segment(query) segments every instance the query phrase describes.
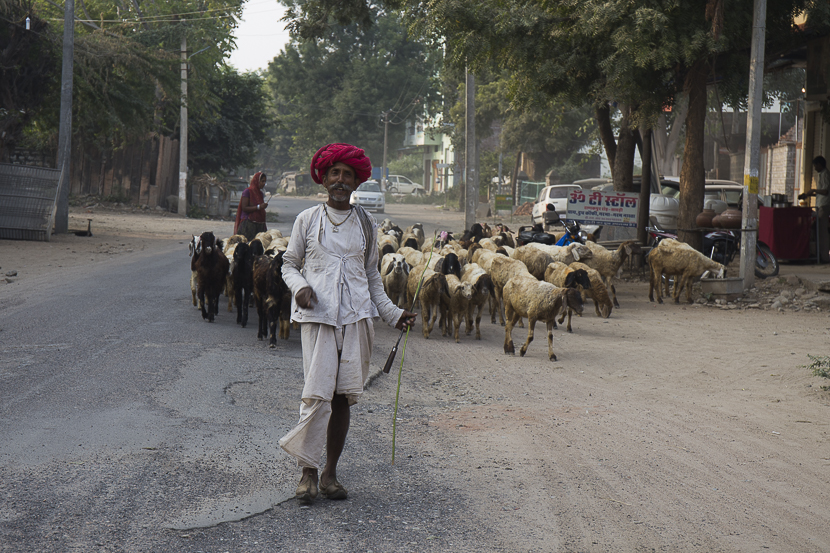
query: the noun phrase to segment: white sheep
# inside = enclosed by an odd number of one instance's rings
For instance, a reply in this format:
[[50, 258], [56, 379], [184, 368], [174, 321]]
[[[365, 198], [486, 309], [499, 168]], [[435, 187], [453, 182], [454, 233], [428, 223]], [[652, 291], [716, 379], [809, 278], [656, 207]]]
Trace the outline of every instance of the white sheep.
[[576, 261], [584, 262], [593, 255], [591, 250], [588, 246], [575, 242], [565, 246], [546, 245], [534, 242], [526, 245], [539, 249], [551, 256], [553, 262], [560, 262], [568, 265]]
[[592, 256], [584, 260], [578, 260], [595, 269], [601, 274], [609, 291], [613, 302], [613, 306], [619, 308], [619, 304], [617, 300], [615, 287], [613, 284], [613, 279], [617, 274], [625, 260], [629, 258], [633, 253], [641, 251], [638, 243], [632, 240], [622, 242], [615, 252], [611, 252], [606, 248], [594, 242], [587, 242], [585, 245], [592, 251]]
[[653, 292], [656, 284], [657, 294], [657, 302], [662, 303], [661, 289], [662, 275], [675, 275], [675, 284], [673, 295], [674, 302], [679, 304], [679, 296], [682, 289], [686, 287], [688, 303], [692, 303], [691, 293], [693, 281], [713, 272], [716, 278], [724, 278], [726, 273], [724, 266], [691, 248], [673, 247], [669, 245], [663, 246], [663, 242], [651, 251], [648, 258], [650, 273], [649, 300], [654, 301]]
[[469, 304], [473, 294], [473, 290], [472, 285], [468, 282], [462, 282], [454, 273], [445, 275], [450, 298], [442, 298], [440, 307], [441, 313], [441, 321], [442, 335], [445, 336], [453, 332], [456, 343], [461, 342], [459, 337], [461, 322], [466, 320]]
[[498, 256], [492, 260], [489, 273], [493, 283], [494, 287], [496, 308], [499, 313], [500, 323], [505, 326], [505, 317], [502, 312], [503, 298], [503, 290], [509, 280], [513, 278], [526, 275], [532, 278], [535, 278], [528, 270], [526, 265], [521, 261], [504, 256]]
[[580, 315], [583, 310], [583, 301], [579, 291], [572, 288], [559, 288], [547, 282], [539, 281], [529, 274], [510, 279], [504, 288], [504, 298], [507, 321], [505, 329], [504, 350], [506, 354], [515, 354], [512, 336], [513, 326], [523, 317], [528, 317], [528, 338], [520, 350], [520, 355], [524, 356], [530, 343], [533, 339], [536, 321], [544, 321], [546, 325], [550, 361], [556, 361], [556, 356], [553, 350], [553, 327], [556, 318], [563, 310], [570, 309]]
[[[544, 280], [560, 288], [574, 288], [581, 291], [591, 288], [592, 284], [587, 272], [583, 269], [575, 269], [558, 262], [554, 262], [549, 265], [544, 276]], [[567, 309], [568, 323], [566, 328], [568, 332], [572, 332], [572, 322], [573, 309]], [[559, 323], [560, 325], [563, 321], [566, 314], [564, 310], [560, 315]], [[599, 278], [599, 284], [604, 289], [601, 278]], [[555, 322], [553, 327], [556, 328]]]
[[403, 255], [406, 261], [411, 267], [415, 267], [422, 264], [426, 262], [427, 258], [423, 253], [417, 250], [410, 247], [403, 246], [397, 250], [397, 253]]
[[554, 262], [553, 258], [546, 252], [539, 249], [525, 245], [515, 249], [511, 257], [524, 263], [531, 274], [538, 280], [544, 280], [546, 271], [549, 265]]
[[583, 263], [576, 262], [569, 265], [572, 269], [585, 271], [590, 282], [590, 286], [582, 288], [583, 298], [589, 298], [593, 300], [595, 308], [595, 312], [598, 317], [609, 318], [612, 311], [613, 305], [611, 298], [609, 297], [607, 288], [601, 274], [596, 270]]
[[[407, 283], [407, 304], [413, 305], [416, 292], [418, 296], [418, 300], [421, 308], [421, 314], [423, 325], [423, 336], [428, 339], [440, 312], [440, 304], [442, 297], [449, 298], [446, 276], [427, 268], [422, 264], [411, 269]], [[418, 286], [423, 275], [423, 282], [418, 292]]]
[[385, 291], [388, 297], [400, 308], [405, 309], [409, 309], [406, 303], [407, 284], [410, 268], [406, 262], [404, 256], [400, 254], [386, 254], [381, 261], [381, 275]]
[[193, 306], [198, 308], [197, 295], [197, 274], [195, 268], [195, 262], [201, 252], [201, 237], [196, 235], [192, 235], [189, 245], [189, 256], [192, 258], [191, 263], [191, 275], [189, 280], [191, 289]]
[[465, 333], [470, 335], [473, 325], [473, 316], [475, 311], [475, 321], [476, 339], [481, 340], [480, 322], [484, 304], [494, 299], [494, 294], [492, 281], [490, 277], [478, 264], [473, 263], [469, 263], [464, 266], [461, 280], [471, 284], [473, 290], [471, 299], [468, 304]]

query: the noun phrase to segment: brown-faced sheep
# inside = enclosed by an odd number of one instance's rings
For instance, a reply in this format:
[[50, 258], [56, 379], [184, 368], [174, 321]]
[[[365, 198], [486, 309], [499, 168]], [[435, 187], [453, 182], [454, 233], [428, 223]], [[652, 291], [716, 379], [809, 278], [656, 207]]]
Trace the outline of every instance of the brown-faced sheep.
[[528, 317], [528, 338], [520, 350], [520, 355], [524, 356], [530, 343], [534, 336], [534, 328], [537, 321], [542, 321], [546, 323], [549, 355], [549, 359], [554, 362], [557, 358], [553, 350], [553, 327], [556, 317], [565, 310], [570, 309], [580, 315], [583, 310], [583, 302], [579, 291], [572, 288], [558, 288], [547, 282], [539, 281], [528, 274], [511, 279], [504, 287], [504, 297], [507, 322], [505, 329], [504, 350], [506, 354], [515, 354], [512, 336], [512, 331], [514, 324], [523, 317]]
[[381, 269], [380, 273], [387, 296], [400, 308], [405, 309], [410, 308], [406, 304], [407, 283], [409, 275], [409, 266], [406, 262], [404, 256], [400, 254], [386, 254], [381, 261]]
[[[423, 336], [428, 339], [440, 312], [440, 304], [442, 297], [449, 298], [449, 292], [445, 275], [438, 273], [427, 268], [422, 264], [410, 270], [409, 278], [407, 284], [407, 305], [413, 305], [416, 294], [421, 308], [421, 315], [423, 323]], [[423, 282], [419, 291], [418, 286], [423, 274]]]
[[714, 273], [716, 278], [725, 278], [726, 270], [724, 266], [691, 248], [671, 247], [662, 243], [651, 251], [648, 258], [650, 273], [649, 300], [654, 301], [653, 292], [656, 286], [657, 292], [657, 302], [662, 304], [661, 289], [662, 275], [675, 275], [675, 282], [673, 297], [675, 303], [679, 303], [679, 296], [682, 289], [686, 287], [688, 303], [692, 303], [691, 295], [693, 282], [708, 273]]
[[590, 281], [590, 287], [582, 288], [583, 298], [591, 298], [594, 302], [596, 316], [604, 318], [609, 318], [612, 311], [613, 305], [604, 280], [599, 272], [583, 263], [575, 262], [569, 266], [575, 270], [585, 270]]
[[[581, 291], [591, 288], [592, 283], [587, 272], [583, 269], [574, 269], [557, 261], [549, 265], [545, 273], [544, 280], [560, 288], [573, 288]], [[566, 328], [568, 332], [572, 332], [572, 321], [573, 309], [567, 309], [568, 322]], [[560, 316], [559, 325], [563, 322], [566, 313], [563, 311]], [[600, 284], [603, 284], [600, 278]], [[556, 323], [553, 327], [556, 328]]]
[[623, 263], [633, 254], [641, 251], [639, 244], [633, 240], [629, 240], [621, 243], [617, 250], [613, 252], [594, 242], [587, 242], [585, 245], [590, 248], [593, 255], [589, 258], [582, 260], [578, 260], [595, 269], [601, 274], [610, 292], [614, 307], [620, 308], [616, 296], [615, 288], [613, 281]]
[[471, 284], [467, 282], [462, 282], [455, 274], [447, 274], [445, 275], [449, 292], [449, 298], [442, 298], [440, 307], [441, 311], [441, 320], [442, 336], [446, 336], [454, 331], [454, 337], [457, 344], [461, 341], [459, 337], [461, 322], [466, 319], [469, 303], [473, 294], [473, 289]]
[[473, 325], [473, 316], [475, 311], [475, 321], [476, 339], [481, 340], [480, 323], [484, 304], [494, 299], [494, 288], [490, 276], [478, 265], [474, 263], [468, 263], [464, 268], [461, 280], [471, 284], [473, 291], [468, 306], [466, 321], [466, 334], [470, 335]]

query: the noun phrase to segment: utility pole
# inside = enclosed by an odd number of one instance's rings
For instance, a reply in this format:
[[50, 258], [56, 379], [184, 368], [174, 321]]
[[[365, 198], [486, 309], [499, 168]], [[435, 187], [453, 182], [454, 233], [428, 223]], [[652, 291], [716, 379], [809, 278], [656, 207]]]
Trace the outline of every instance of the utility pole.
[[68, 200], [70, 189], [72, 117], [74, 53], [74, 26], [75, 22], [74, 5], [74, 0], [65, 0], [63, 48], [59, 137], [57, 167], [61, 172], [61, 181], [58, 188], [58, 196], [56, 204], [55, 233], [68, 233]]
[[188, 75], [187, 64], [187, 49], [186, 36], [183, 28], [183, 33], [181, 41], [181, 88], [180, 129], [179, 178], [179, 196], [177, 210], [178, 217], [187, 217], [187, 166], [188, 144], [188, 121], [187, 98], [187, 79]]
[[746, 291], [754, 284], [758, 222], [758, 211], [757, 198], [759, 183], [760, 143], [765, 37], [766, 0], [754, 0], [754, 6], [749, 79], [746, 144], [745, 151], [743, 204], [742, 209], [742, 227], [740, 276], [743, 280], [743, 287]]
[[466, 102], [465, 125], [465, 155], [466, 175], [465, 206], [465, 229], [470, 229], [475, 222], [476, 208], [478, 203], [476, 155], [475, 122], [475, 81], [474, 76], [467, 67], [466, 74]]
[[384, 131], [383, 154], [380, 183], [381, 185], [381, 190], [386, 190], [387, 162], [387, 146], [388, 130], [389, 116], [390, 110], [388, 110], [382, 113], [384, 119]]

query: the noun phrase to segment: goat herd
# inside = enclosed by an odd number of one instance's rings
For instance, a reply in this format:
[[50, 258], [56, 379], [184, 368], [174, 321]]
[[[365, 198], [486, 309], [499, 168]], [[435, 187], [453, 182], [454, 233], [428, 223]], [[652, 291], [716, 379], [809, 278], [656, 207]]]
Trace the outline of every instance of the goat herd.
[[[453, 335], [458, 343], [462, 321], [469, 336], [475, 328], [475, 338], [481, 340], [480, 323], [484, 304], [488, 305], [492, 324], [496, 322], [496, 312], [505, 330], [504, 352], [514, 354], [512, 328], [528, 318], [528, 336], [519, 353], [523, 356], [533, 338], [535, 323], [539, 321], [546, 323], [549, 359], [555, 361], [552, 331], [567, 318], [567, 331], [572, 333], [571, 318], [573, 313], [582, 314], [584, 299], [593, 299], [596, 315], [608, 319], [613, 307], [619, 307], [613, 282], [622, 265], [640, 247], [635, 241], [625, 241], [613, 252], [592, 241], [559, 246], [531, 243], [519, 245], [515, 234], [502, 225], [475, 224], [457, 239], [446, 231], [427, 241], [421, 223], [403, 230], [386, 218], [377, 229], [379, 270], [387, 295], [398, 307], [412, 310], [416, 298], [420, 309], [424, 337], [428, 339], [437, 320], [443, 336]], [[237, 323], [245, 327], [252, 298], [258, 314], [258, 340], [268, 338], [270, 347], [276, 347], [276, 325], [279, 320], [281, 339], [288, 339], [290, 331], [291, 294], [282, 278], [282, 257], [289, 241], [277, 229], [258, 234], [249, 244], [241, 234], [219, 241], [211, 231], [192, 237], [190, 244], [192, 301], [201, 309], [203, 318], [212, 322], [219, 309], [219, 297], [223, 289], [228, 299], [228, 311], [237, 308]], [[708, 271], [724, 277], [725, 268], [683, 243], [666, 239], [649, 254], [651, 301], [655, 287], [660, 304], [663, 277], [675, 276], [674, 302], [685, 285], [690, 302], [692, 282]]]

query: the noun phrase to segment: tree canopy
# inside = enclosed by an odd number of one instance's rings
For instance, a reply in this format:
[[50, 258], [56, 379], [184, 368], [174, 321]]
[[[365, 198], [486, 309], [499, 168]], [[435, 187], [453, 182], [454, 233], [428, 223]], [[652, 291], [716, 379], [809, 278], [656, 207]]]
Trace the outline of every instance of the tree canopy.
[[406, 121], [439, 109], [437, 80], [441, 64], [441, 51], [411, 39], [398, 14], [382, 12], [372, 9], [371, 14], [373, 25], [366, 27], [355, 23], [343, 26], [335, 24], [328, 28], [319, 40], [294, 39], [268, 66], [267, 80], [279, 126], [275, 136], [276, 159], [287, 161], [287, 168], [305, 168], [314, 152], [328, 142], [348, 141], [365, 149], [375, 165], [380, 166], [383, 153], [383, 113], [389, 113], [388, 142], [389, 160], [403, 142]]
[[[248, 162], [268, 120], [264, 111], [264, 93], [260, 77], [240, 75], [228, 69], [225, 62], [234, 46], [234, 32], [242, 12], [243, 0], [171, 0], [163, 2], [140, 0], [76, 0], [76, 13], [73, 106], [73, 144], [106, 148], [145, 137], [148, 132], [175, 135], [179, 125], [181, 42], [186, 37], [188, 61], [188, 112], [195, 140], [188, 152], [197, 170]], [[14, 49], [4, 48], [2, 96], [5, 111], [2, 124], [10, 130], [4, 139], [11, 144], [24, 138], [29, 145], [53, 150], [57, 144], [63, 7], [49, 0], [0, 0], [4, 21], [0, 34], [3, 45], [14, 44]], [[18, 95], [37, 103], [37, 109], [11, 100], [4, 90], [16, 88]], [[17, 106], [27, 114], [15, 121], [5, 115], [12, 112], [5, 104]], [[35, 24], [29, 33], [22, 28], [23, 14], [30, 14]]]

